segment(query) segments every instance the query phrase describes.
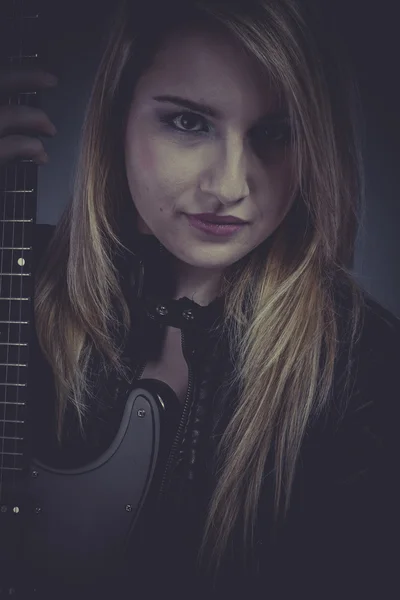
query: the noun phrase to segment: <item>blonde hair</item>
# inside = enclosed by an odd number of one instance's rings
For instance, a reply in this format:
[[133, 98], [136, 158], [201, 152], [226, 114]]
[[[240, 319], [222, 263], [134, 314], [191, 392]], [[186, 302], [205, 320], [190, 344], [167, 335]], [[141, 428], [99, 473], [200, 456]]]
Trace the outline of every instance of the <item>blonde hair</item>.
[[[229, 384], [239, 400], [218, 447], [218, 481], [210, 503], [200, 556], [209, 548], [210, 563], [218, 567], [239, 519], [243, 526], [244, 547], [252, 546], [261, 486], [267, 457], [274, 455], [275, 515], [287, 514], [300, 449], [310, 421], [329, 408], [342, 333], [349, 334], [350, 352], [362, 328], [363, 294], [351, 274], [355, 240], [362, 209], [363, 181], [355, 112], [357, 92], [333, 55], [307, 25], [313, 14], [304, 15], [295, 0], [219, 1], [195, 0], [183, 3], [175, 0], [164, 3], [165, 12], [154, 21], [151, 1], [135, 13], [128, 2], [122, 2], [96, 75], [85, 116], [72, 199], [61, 218], [45, 258], [38, 271], [35, 294], [35, 322], [40, 345], [53, 370], [57, 389], [58, 433], [60, 439], [66, 406], [72, 402], [81, 422], [86, 410], [84, 396], [91, 393], [88, 364], [95, 349], [104, 360], [103, 367], [127, 376], [115, 335], [118, 330], [126, 337], [130, 327], [129, 309], [120, 288], [115, 258], [127, 249], [120, 238], [120, 220], [132, 204], [124, 169], [122, 137], [131, 98], [137, 78], [148, 68], [163, 38], [176, 27], [212, 23], [225, 29], [265, 68], [286, 101], [290, 119], [298, 192], [291, 210], [268, 241], [268, 257], [263, 244], [226, 271], [220, 288], [226, 299], [221, 333], [229, 342], [230, 352], [235, 358], [235, 372]], [[350, 303], [346, 327], [340, 328], [337, 290], [346, 289]], [[343, 398], [350, 385], [350, 373], [343, 387]]]

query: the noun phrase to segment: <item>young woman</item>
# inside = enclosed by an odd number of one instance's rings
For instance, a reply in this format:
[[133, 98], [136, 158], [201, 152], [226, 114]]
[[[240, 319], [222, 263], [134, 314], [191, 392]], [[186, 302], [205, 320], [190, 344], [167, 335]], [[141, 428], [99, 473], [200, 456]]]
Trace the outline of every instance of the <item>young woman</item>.
[[[85, 464], [103, 452], [115, 436], [127, 391], [143, 377], [164, 381], [179, 401], [182, 418], [163, 488], [162, 501], [155, 506], [149, 497], [132, 543], [129, 561], [108, 587], [99, 572], [98, 585], [116, 597], [283, 598], [395, 598], [393, 567], [396, 513], [399, 399], [400, 321], [369, 297], [352, 277], [351, 266], [363, 191], [353, 87], [327, 41], [327, 32], [311, 10], [293, 0], [168, 1], [162, 4], [122, 2], [95, 79], [85, 118], [73, 197], [40, 260], [35, 289], [35, 322], [38, 345], [32, 356], [37, 387], [34, 397], [35, 453], [46, 463], [65, 467]], [[40, 162], [43, 144], [26, 133], [52, 134], [50, 120], [40, 110], [7, 113], [1, 108], [0, 160], [27, 156]], [[44, 88], [43, 72], [28, 80]], [[25, 136], [6, 135], [13, 117], [13, 128]], [[29, 77], [20, 72], [17, 78], [21, 88]]]

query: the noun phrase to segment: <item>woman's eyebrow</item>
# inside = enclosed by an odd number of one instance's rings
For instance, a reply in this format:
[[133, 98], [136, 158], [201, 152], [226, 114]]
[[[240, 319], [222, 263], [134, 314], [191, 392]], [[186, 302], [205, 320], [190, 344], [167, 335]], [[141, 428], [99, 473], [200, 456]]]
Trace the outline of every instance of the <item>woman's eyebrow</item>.
[[218, 110], [213, 108], [208, 105], [201, 103], [196, 102], [192, 100], [178, 96], [170, 95], [159, 95], [152, 98], [160, 102], [167, 102], [193, 110], [218, 119], [222, 119], [222, 114]]
[[[223, 116], [222, 113], [218, 110], [206, 104], [196, 102], [192, 100], [178, 96], [172, 95], [159, 95], [152, 98], [159, 102], [166, 102], [174, 104], [178, 106], [187, 108], [211, 117], [222, 120]], [[276, 109], [278, 110], [271, 111], [258, 119], [257, 122], [261, 122], [265, 120], [270, 120], [281, 119], [287, 115], [287, 113], [281, 109]]]

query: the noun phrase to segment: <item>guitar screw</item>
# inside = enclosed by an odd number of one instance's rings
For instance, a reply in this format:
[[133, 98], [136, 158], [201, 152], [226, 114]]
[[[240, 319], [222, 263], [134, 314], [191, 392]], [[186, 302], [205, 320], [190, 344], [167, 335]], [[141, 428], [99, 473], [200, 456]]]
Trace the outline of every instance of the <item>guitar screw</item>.
[[41, 507], [36, 507], [35, 509], [35, 513], [38, 514], [41, 512]]
[[36, 471], [32, 471], [31, 476], [34, 478], [38, 477], [38, 472]]
[[147, 412], [143, 409], [139, 409], [137, 412], [138, 417], [141, 418], [145, 417], [146, 413]]
[[131, 512], [132, 510], [132, 506], [129, 504], [128, 503], [125, 507], [125, 509], [127, 512]]

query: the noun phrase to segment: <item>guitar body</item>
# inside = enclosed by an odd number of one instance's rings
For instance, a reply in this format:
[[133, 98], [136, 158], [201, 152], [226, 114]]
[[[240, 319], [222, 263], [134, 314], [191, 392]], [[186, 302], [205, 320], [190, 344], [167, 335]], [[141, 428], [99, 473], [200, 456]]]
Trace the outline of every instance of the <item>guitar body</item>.
[[89, 578], [105, 569], [109, 569], [113, 562], [118, 562], [130, 537], [153, 475], [159, 448], [160, 416], [157, 400], [142, 386], [132, 391], [128, 399], [118, 433], [108, 450], [94, 462], [82, 468], [68, 471], [58, 471], [34, 462], [32, 472], [38, 473], [36, 477], [31, 476], [29, 487], [41, 511], [32, 519], [32, 526], [27, 530], [24, 547], [29, 565], [45, 575], [60, 576], [67, 563], [69, 581], [74, 574], [80, 579], [83, 573]]
[[[100, 574], [112, 572], [122, 560], [152, 482], [161, 444], [161, 429], [167, 413], [166, 405], [177, 416], [178, 407], [165, 402], [166, 396], [173, 398], [170, 387], [157, 380], [142, 380], [129, 394], [118, 432], [109, 448], [94, 461], [80, 468], [67, 470], [55, 469], [33, 459], [29, 471], [13, 490], [14, 502], [10, 501], [7, 513], [3, 513], [0, 522], [8, 524], [2, 530], [1, 547], [8, 549], [6, 556], [2, 556], [4, 569], [2, 582], [4, 590], [13, 589], [18, 598], [40, 590], [42, 586], [94, 582]], [[11, 547], [17, 555], [12, 557]], [[4, 539], [5, 533], [10, 539]]]

